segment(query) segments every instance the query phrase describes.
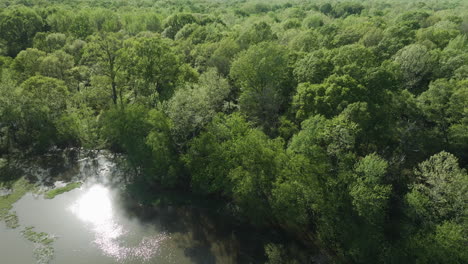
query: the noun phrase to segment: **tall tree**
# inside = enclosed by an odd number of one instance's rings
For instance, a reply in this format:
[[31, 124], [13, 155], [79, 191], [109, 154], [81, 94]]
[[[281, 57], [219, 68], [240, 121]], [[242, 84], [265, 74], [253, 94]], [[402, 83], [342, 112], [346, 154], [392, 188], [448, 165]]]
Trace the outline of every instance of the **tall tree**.
[[117, 88], [117, 76], [122, 66], [119, 60], [119, 56], [124, 56], [120, 52], [120, 50], [123, 46], [123, 36], [118, 33], [99, 33], [101, 34], [94, 35], [90, 37], [85, 47], [82, 60], [87, 64], [93, 64], [97, 73], [107, 76], [110, 80], [110, 84], [112, 91], [112, 100], [114, 104], [117, 104], [118, 93]]
[[269, 42], [265, 42], [251, 47], [246, 51], [240, 54], [238, 58], [233, 62], [230, 75], [241, 89], [241, 93], [239, 99], [240, 110], [246, 114], [252, 120], [256, 122], [260, 125], [269, 133], [275, 127], [279, 113], [290, 95], [293, 84], [291, 76], [291, 71], [289, 67], [289, 53], [285, 48], [276, 44]]
[[174, 91], [174, 89], [179, 82], [184, 69], [180, 60], [174, 53], [166, 40], [162, 39], [159, 35], [144, 36], [131, 38], [124, 42], [124, 46], [120, 53], [119, 65], [121, 64], [129, 85], [133, 91], [135, 98], [140, 95], [148, 98], [150, 104], [154, 105], [158, 99], [168, 99]]
[[419, 93], [426, 89], [430, 79], [430, 75], [436, 65], [436, 61], [430, 51], [426, 47], [419, 44], [413, 44], [407, 46], [403, 48], [395, 55], [394, 60], [400, 65], [403, 75], [406, 87], [410, 90], [414, 92]]

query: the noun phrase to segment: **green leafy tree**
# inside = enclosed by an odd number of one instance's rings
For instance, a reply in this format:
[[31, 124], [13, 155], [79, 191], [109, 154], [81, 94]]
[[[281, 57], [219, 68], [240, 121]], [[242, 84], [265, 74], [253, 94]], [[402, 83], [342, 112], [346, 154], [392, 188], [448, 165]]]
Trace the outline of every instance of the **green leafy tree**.
[[109, 143], [112, 149], [129, 154], [130, 162], [135, 166], [139, 166], [141, 161], [149, 159], [147, 157], [149, 150], [145, 143], [145, 139], [150, 130], [150, 126], [146, 121], [148, 110], [143, 106], [135, 104], [125, 107], [127, 108], [117, 107], [111, 108], [106, 114], [105, 112], [102, 131], [104, 137]]
[[359, 14], [361, 13], [364, 8], [362, 4], [354, 2], [343, 2], [335, 5], [333, 8], [332, 14], [336, 17], [345, 17], [350, 15]]
[[184, 156], [184, 160], [192, 172], [192, 183], [196, 190], [211, 193], [219, 193], [232, 198], [239, 207], [242, 213], [256, 223], [261, 223], [269, 220], [270, 212], [270, 205], [268, 201], [273, 183], [280, 170], [284, 157], [283, 142], [279, 140], [271, 140], [259, 130], [250, 128], [250, 124], [238, 114], [234, 114], [228, 117], [221, 116], [214, 119], [205, 132], [192, 141], [188, 153]]
[[409, 247], [413, 250], [415, 257], [423, 263], [438, 262], [463, 263], [468, 260], [468, 256], [463, 245], [467, 242], [465, 234], [467, 228], [466, 221], [468, 184], [468, 175], [464, 169], [460, 169], [457, 158], [451, 154], [446, 152], [440, 152], [427, 160], [419, 164], [415, 172], [417, 179], [411, 186], [411, 191], [406, 196], [406, 200], [409, 206], [409, 215], [422, 223], [422, 227], [417, 233], [412, 235], [409, 240]]
[[51, 77], [65, 81], [68, 77], [71, 69], [74, 65], [74, 60], [72, 56], [63, 51], [60, 50], [53, 53], [49, 54], [41, 60], [40, 65], [40, 73], [45, 76]]
[[16, 84], [15, 80], [11, 77], [12, 73], [7, 70], [2, 70], [2, 78], [0, 84], [0, 135], [1, 133], [0, 142], [0, 150], [3, 152], [8, 152], [15, 147], [17, 136], [15, 135], [19, 125], [21, 118], [22, 114], [21, 107], [24, 102], [24, 97], [21, 96], [21, 90]]
[[271, 27], [268, 23], [264, 22], [260, 22], [254, 24], [243, 32], [240, 35], [237, 40], [241, 48], [244, 49], [248, 48], [250, 45], [254, 45], [262, 42], [269, 41], [273, 41], [278, 39], [277, 35], [272, 31]]
[[163, 99], [169, 98], [172, 94], [176, 86], [181, 80], [183, 67], [178, 57], [173, 52], [167, 42], [157, 35], [146, 37], [137, 37], [126, 40], [123, 47], [120, 52], [120, 57], [118, 64], [122, 65], [122, 69], [126, 75], [128, 84], [132, 90], [136, 99], [140, 95], [148, 98], [150, 104], [154, 105], [158, 98]]
[[294, 75], [296, 79], [299, 83], [305, 82], [316, 83], [320, 83], [329, 76], [332, 72], [334, 67], [330, 57], [330, 51], [321, 49], [323, 50], [313, 51], [315, 52], [310, 53], [296, 63], [294, 70]]
[[84, 10], [73, 16], [73, 20], [69, 26], [69, 30], [75, 37], [83, 40], [94, 32], [94, 26], [92, 22], [91, 15], [88, 10]]
[[466, 128], [467, 118], [466, 108], [467, 96], [467, 89], [466, 82], [449, 81], [445, 79], [438, 79], [430, 84], [428, 90], [421, 94], [418, 98], [418, 105], [428, 123], [427, 127], [434, 135], [440, 143], [440, 149], [443, 148], [449, 149], [462, 156], [463, 150], [466, 149], [466, 144], [462, 143], [467, 138], [467, 133], [461, 131]]
[[220, 41], [216, 49], [212, 54], [207, 62], [208, 66], [216, 67], [218, 70], [218, 72], [224, 76], [228, 76], [230, 71], [232, 61], [235, 56], [240, 50], [240, 48], [236, 41], [228, 38], [224, 38], [224, 39]]
[[[296, 196], [302, 197], [303, 189], [308, 189], [309, 198], [304, 201], [309, 201], [308, 211], [315, 229], [315, 239], [339, 252], [346, 259], [352, 259], [357, 262], [365, 262], [369, 261], [379, 254], [381, 247], [376, 241], [383, 241], [379, 225], [381, 216], [376, 213], [385, 209], [387, 197], [388, 188], [372, 182], [375, 175], [380, 175], [382, 170], [369, 165], [367, 161], [374, 161], [367, 157], [361, 166], [356, 165], [356, 157], [353, 152], [356, 148], [356, 139], [360, 128], [343, 113], [331, 120], [319, 115], [313, 116], [302, 123], [302, 130], [292, 138], [288, 150], [299, 155], [304, 155], [309, 161], [314, 173], [301, 169], [309, 177], [306, 184], [298, 190]], [[367, 229], [359, 228], [365, 223], [367, 224]], [[307, 231], [299, 229], [301, 233], [307, 234]], [[376, 201], [372, 199], [368, 195], [379, 199]], [[299, 203], [300, 209], [303, 205]], [[368, 207], [372, 204], [372, 209]]]
[[408, 26], [413, 29], [418, 29], [422, 27], [428, 20], [430, 18], [430, 14], [422, 10], [412, 10], [405, 12], [398, 17], [399, 23]]
[[24, 99], [21, 109], [22, 113], [22, 117], [19, 121], [18, 128], [15, 135], [19, 144], [24, 147], [30, 146], [37, 151], [44, 151], [51, 146], [58, 142], [58, 134], [56, 124], [65, 109], [67, 104], [66, 100], [68, 95], [68, 90], [63, 81], [48, 77], [38, 76], [34, 76], [23, 82], [21, 86], [21, 95]]
[[71, 10], [63, 8], [57, 8], [57, 9], [50, 13], [45, 20], [48, 26], [50, 27], [51, 31], [59, 33], [67, 33], [69, 30], [74, 21], [74, 16], [75, 12]]
[[287, 152], [287, 158], [282, 166], [282, 170], [274, 183], [271, 196], [271, 200], [272, 212], [280, 225], [299, 234], [307, 240], [312, 239], [314, 233], [309, 229], [316, 219], [313, 215], [317, 213], [317, 206], [322, 196], [322, 190], [321, 181], [328, 168], [326, 159], [322, 160], [311, 160], [303, 154], [298, 154], [291, 152]]
[[388, 165], [388, 163], [375, 154], [372, 154], [365, 157], [357, 163], [355, 169], [356, 177], [355, 182], [350, 189], [350, 194], [353, 199], [352, 203], [358, 214], [364, 218], [371, 224], [381, 225], [386, 215], [391, 191], [391, 186], [385, 183], [385, 176]]
[[333, 50], [333, 56], [331, 60], [334, 66], [333, 74], [334, 73], [341, 75], [348, 75], [352, 77], [357, 80], [363, 79], [368, 71], [376, 66], [377, 66], [376, 59], [374, 55], [371, 50], [361, 45], [357, 44], [347, 45]]
[[176, 173], [177, 161], [172, 139], [170, 135], [171, 123], [169, 119], [160, 111], [154, 109], [150, 110], [143, 105], [133, 104], [125, 107], [115, 106], [104, 113], [104, 118], [102, 130], [103, 135], [108, 144], [115, 150], [122, 152], [128, 155], [128, 160], [134, 169], [137, 182], [152, 186], [156, 185], [169, 187], [177, 183]]
[[453, 93], [454, 86], [444, 79], [439, 79], [429, 85], [429, 89], [423, 93], [418, 97], [419, 104], [427, 118], [429, 121], [436, 123], [437, 134], [442, 138], [445, 144], [449, 144], [449, 140], [448, 131], [450, 124], [449, 115], [450, 99]]
[[132, 11], [134, 12], [125, 12], [122, 16], [121, 20], [122, 24], [122, 28], [124, 31], [126, 33], [133, 36], [143, 31], [160, 32], [162, 28], [161, 22], [158, 14], [150, 12], [145, 12], [139, 11], [141, 12]]
[[163, 25], [164, 30], [162, 34], [167, 37], [173, 39], [174, 39], [178, 31], [182, 29], [185, 25], [197, 22], [196, 18], [191, 14], [183, 13], [179, 14], [175, 14], [167, 18]]
[[7, 54], [12, 57], [16, 56], [20, 51], [32, 46], [32, 42], [35, 34], [43, 29], [43, 20], [33, 9], [23, 6], [11, 6], [0, 13], [0, 32], [2, 32], [0, 37], [5, 41], [7, 49]]
[[466, 211], [468, 188], [468, 175], [465, 170], [460, 169], [457, 158], [451, 154], [446, 152], [441, 152], [420, 163], [415, 172], [417, 180], [411, 187], [411, 191], [406, 197], [409, 204], [415, 214], [430, 223], [440, 223], [447, 220], [455, 220], [460, 221], [465, 217]]
[[454, 38], [460, 34], [458, 27], [455, 23], [447, 21], [441, 21], [430, 27], [425, 28], [421, 29], [417, 32], [417, 37], [420, 42], [422, 42], [426, 40], [430, 41], [436, 45], [437, 47], [442, 49], [446, 47], [450, 40]]
[[378, 28], [373, 28], [364, 34], [360, 41], [365, 47], [374, 47], [378, 45], [382, 40], [384, 36], [382, 29]]
[[67, 37], [65, 34], [61, 33], [50, 33], [40, 32], [35, 35], [34, 40], [34, 47], [40, 50], [44, 51], [48, 53], [51, 53], [58, 50], [63, 48], [65, 46]]
[[461, 81], [457, 83], [456, 89], [453, 93], [450, 99], [450, 106], [448, 110], [449, 118], [451, 125], [449, 129], [449, 138], [454, 151], [458, 156], [464, 160], [466, 160], [467, 156], [468, 144], [468, 135], [467, 131], [468, 125], [468, 112], [467, 108], [468, 96], [468, 81]]
[[314, 31], [310, 30], [309, 31], [295, 32], [294, 31], [294, 36], [289, 43], [289, 47], [290, 46], [292, 50], [304, 52], [312, 52], [319, 49], [320, 45], [319, 35]]
[[35, 75], [40, 72], [40, 66], [42, 61], [45, 57], [45, 52], [32, 48], [28, 48], [28, 49], [21, 51], [13, 61], [11, 67], [17, 74], [16, 78], [20, 81], [23, 81]]
[[75, 61], [75, 64], [79, 64], [83, 54], [86, 43], [85, 41], [76, 39], [72, 41], [64, 47], [64, 50], [69, 54], [73, 56]]
[[365, 87], [361, 85], [354, 79], [348, 75], [341, 76], [333, 75], [325, 80], [323, 84], [315, 84], [303, 83], [298, 85], [297, 92], [293, 98], [293, 106], [296, 111], [296, 118], [303, 120], [312, 114], [320, 114], [331, 117], [340, 113], [350, 104], [362, 100], [366, 100], [365, 96], [366, 92]]
[[93, 110], [85, 105], [81, 105], [78, 107], [68, 107], [56, 121], [57, 137], [58, 142], [66, 146], [70, 145], [75, 146], [81, 146], [88, 149], [103, 147], [103, 143], [99, 136], [99, 126], [98, 119], [94, 114]]
[[325, 18], [323, 16], [316, 13], [308, 16], [303, 20], [302, 25], [304, 27], [309, 29], [312, 28], [316, 28], [320, 27], [324, 25], [324, 20]]
[[382, 59], [387, 59], [395, 55], [399, 50], [408, 45], [414, 43], [415, 37], [415, 32], [410, 26], [403, 24], [404, 25], [399, 24], [390, 26], [385, 29], [383, 33], [384, 34], [382, 39], [379, 43], [375, 49], [375, 53], [379, 55]]
[[229, 171], [230, 166], [223, 157], [226, 149], [222, 142], [231, 141], [243, 137], [250, 131], [250, 125], [240, 114], [234, 114], [229, 116], [221, 115], [216, 116], [210, 124], [206, 127], [206, 132], [202, 133], [191, 141], [189, 149], [183, 157], [185, 163], [191, 171], [191, 186], [198, 192], [209, 194], [215, 193], [229, 195], [231, 192], [232, 185], [226, 176]]
[[96, 9], [98, 10], [93, 10], [91, 17], [91, 19], [97, 31], [102, 32], [116, 32], [120, 30], [122, 26], [120, 22], [119, 18], [112, 10], [104, 9]]
[[405, 47], [402, 49], [395, 55], [394, 60], [400, 65], [403, 75], [405, 83], [407, 88], [413, 91], [418, 92], [424, 91], [428, 82], [430, 79], [430, 75], [432, 71], [435, 66], [435, 61], [433, 56], [429, 50], [424, 46], [418, 44], [414, 44]]
[[[441, 78], [452, 78], [456, 74], [457, 70], [462, 71], [463, 67], [468, 64], [468, 55], [466, 51], [468, 50], [468, 43], [467, 39], [465, 35], [458, 35], [457, 37], [452, 39], [442, 51], [439, 58], [439, 66], [436, 70], [435, 75]], [[462, 77], [456, 79], [464, 79]]]
[[291, 72], [288, 68], [289, 62], [288, 51], [279, 45], [268, 42], [253, 46], [241, 54], [233, 63], [230, 75], [241, 89], [241, 94], [239, 100], [239, 104], [240, 110], [248, 115], [250, 119], [262, 126], [268, 131], [275, 126], [281, 108], [290, 94], [292, 85], [291, 76]]
[[327, 14], [327, 15], [331, 13], [333, 9], [333, 7], [330, 3], [326, 3], [320, 6], [320, 11], [325, 14]]
[[346, 115], [341, 115], [331, 119], [327, 119], [321, 115], [313, 115], [306, 120], [301, 124], [302, 128], [300, 132], [293, 137], [289, 146], [289, 149], [295, 153], [302, 154], [310, 159], [318, 162], [319, 161], [327, 160], [327, 155], [331, 157], [344, 157], [354, 149], [356, 136], [360, 128], [353, 122], [348, 119]]
[[117, 100], [119, 95], [117, 85], [117, 78], [122, 65], [119, 60], [119, 58], [124, 55], [120, 53], [120, 49], [122, 49], [123, 45], [122, 35], [118, 33], [105, 33], [91, 36], [84, 49], [82, 60], [87, 64], [91, 64], [95, 66], [100, 74], [107, 76], [110, 80], [110, 85], [112, 93], [112, 100], [114, 104], [117, 104]]
[[172, 123], [170, 119], [161, 111], [155, 110], [154, 109], [149, 111], [147, 121], [151, 127], [151, 130], [146, 137], [146, 144], [151, 151], [151, 167], [150, 171], [146, 176], [146, 181], [150, 183], [155, 181], [160, 183], [163, 186], [171, 187], [180, 184], [180, 172], [178, 168], [180, 167], [173, 139], [171, 135]]
[[168, 102], [167, 107], [167, 112], [173, 123], [173, 127], [175, 135], [184, 142], [186, 139], [194, 136], [215, 116], [217, 112], [223, 109], [223, 104], [227, 98], [231, 90], [227, 80], [223, 78], [217, 73], [215, 69], [211, 69], [200, 76], [199, 83], [184, 87], [180, 87], [171, 98]]

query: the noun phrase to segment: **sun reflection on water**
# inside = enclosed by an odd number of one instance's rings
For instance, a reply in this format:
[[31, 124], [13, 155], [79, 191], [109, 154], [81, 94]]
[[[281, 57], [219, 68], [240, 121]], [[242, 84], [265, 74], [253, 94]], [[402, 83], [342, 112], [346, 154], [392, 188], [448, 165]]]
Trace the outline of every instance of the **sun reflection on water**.
[[115, 221], [115, 216], [111, 196], [109, 189], [102, 185], [96, 184], [89, 188], [69, 209], [81, 220], [88, 224], [95, 234], [95, 238], [94, 243], [102, 250], [105, 255], [121, 260], [137, 258], [143, 260], [150, 260], [158, 251], [161, 243], [167, 236], [163, 234], [156, 236], [142, 238], [144, 239], [135, 247], [129, 247], [122, 245], [123, 236], [129, 232], [124, 227]]

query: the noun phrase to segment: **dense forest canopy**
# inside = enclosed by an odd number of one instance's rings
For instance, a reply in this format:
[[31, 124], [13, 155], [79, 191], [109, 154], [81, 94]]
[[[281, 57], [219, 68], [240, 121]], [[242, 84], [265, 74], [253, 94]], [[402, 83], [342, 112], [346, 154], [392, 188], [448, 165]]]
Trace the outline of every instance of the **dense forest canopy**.
[[270, 263], [310, 263], [312, 248], [318, 248], [333, 263], [468, 263], [468, 175], [466, 169], [468, 162], [468, 1], [409, 1], [401, 0], [333, 1], [279, 0], [272, 1], [171, 0], [0, 0], [0, 154], [40, 155], [53, 148], [80, 147], [90, 149], [106, 149], [125, 154], [132, 171], [128, 188], [149, 194], [161, 189], [178, 189], [225, 201], [234, 216], [261, 228], [280, 230], [304, 246], [298, 249], [279, 242], [264, 245]]

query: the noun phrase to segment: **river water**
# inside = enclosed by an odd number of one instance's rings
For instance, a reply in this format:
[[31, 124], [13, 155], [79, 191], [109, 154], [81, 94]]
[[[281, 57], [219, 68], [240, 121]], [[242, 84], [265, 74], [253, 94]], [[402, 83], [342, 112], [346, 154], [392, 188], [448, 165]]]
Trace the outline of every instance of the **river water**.
[[36, 263], [33, 253], [35, 245], [23, 237], [20, 232], [23, 227], [33, 226], [37, 232], [44, 232], [55, 237], [53, 245], [54, 255], [50, 263], [87, 264], [127, 263], [132, 264], [141, 263], [176, 264], [205, 263], [260, 263], [261, 257], [254, 257], [261, 249], [261, 244], [243, 231], [239, 231], [224, 223], [222, 218], [215, 219], [203, 210], [184, 207], [151, 208], [150, 212], [135, 205], [129, 205], [122, 194], [123, 186], [114, 180], [122, 177], [122, 172], [109, 155], [97, 154], [92, 157], [78, 157], [72, 162], [68, 159], [64, 159], [60, 169], [39, 167], [30, 166], [24, 172], [29, 178], [33, 177], [44, 184], [60, 186], [67, 181], [83, 181], [82, 187], [57, 196], [53, 199], [46, 199], [41, 195], [28, 193], [15, 203], [12, 210], [18, 216], [20, 227], [9, 230], [4, 223], [0, 221], [0, 253], [1, 263], [10, 264], [25, 264]]

